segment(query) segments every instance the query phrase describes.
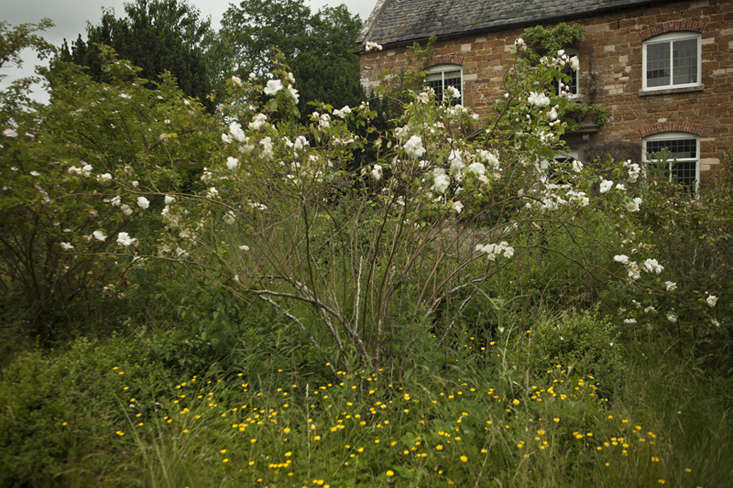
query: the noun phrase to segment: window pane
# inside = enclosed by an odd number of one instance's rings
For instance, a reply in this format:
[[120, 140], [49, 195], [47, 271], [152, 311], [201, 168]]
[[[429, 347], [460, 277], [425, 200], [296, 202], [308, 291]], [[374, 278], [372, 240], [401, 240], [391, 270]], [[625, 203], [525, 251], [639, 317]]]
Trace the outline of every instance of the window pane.
[[673, 42], [673, 81], [674, 85], [681, 84], [693, 83], [697, 82], [697, 39], [690, 39], [686, 40]]
[[[458, 90], [459, 93], [461, 93], [461, 82], [460, 71], [455, 71], [453, 72], [446, 72], [444, 75], [444, 83], [445, 87], [451, 86]], [[451, 100], [451, 105], [456, 105], [461, 103], [461, 97]]]
[[666, 148], [670, 154], [669, 159], [688, 159], [697, 157], [697, 143], [696, 139], [676, 139], [674, 140], [662, 140], [648, 141], [646, 144], [646, 150], [648, 154], [656, 154]]
[[692, 162], [677, 162], [672, 164], [672, 178], [674, 182], [684, 185], [690, 194], [695, 194], [696, 170], [696, 162]]
[[568, 83], [568, 87], [570, 95], [571, 94], [577, 94], [578, 92], [578, 81], [577, 79], [578, 75], [577, 71], [570, 69], [569, 68], [568, 73], [570, 75], [570, 79]]
[[[452, 71], [440, 72], [428, 74], [426, 78], [426, 85], [432, 88], [435, 92], [437, 101], [442, 101], [444, 89], [449, 86], [455, 87], [461, 93], [461, 71], [459, 70]], [[461, 103], [461, 98], [451, 100], [453, 105]]]
[[663, 164], [660, 162], [654, 161], [650, 161], [646, 163], [646, 170], [649, 177], [653, 179], [661, 177], [668, 181], [669, 178], [669, 164]]
[[652, 87], [670, 85], [670, 43], [666, 42], [664, 43], [650, 44], [646, 45], [647, 53], [646, 73], [647, 79], [647, 86]]
[[[563, 70], [563, 74], [567, 76], [568, 78], [567, 82], [563, 80], [558, 80], [558, 95], [578, 95], [578, 72], [569, 67], [568, 67]], [[562, 90], [560, 88], [563, 84], [564, 86]]]
[[[431, 80], [429, 76], [426, 84], [434, 90], [436, 97], [436, 101], [441, 101], [443, 92], [442, 85], [442, 79], [440, 78]], [[440, 77], [440, 73], [436, 76]]]

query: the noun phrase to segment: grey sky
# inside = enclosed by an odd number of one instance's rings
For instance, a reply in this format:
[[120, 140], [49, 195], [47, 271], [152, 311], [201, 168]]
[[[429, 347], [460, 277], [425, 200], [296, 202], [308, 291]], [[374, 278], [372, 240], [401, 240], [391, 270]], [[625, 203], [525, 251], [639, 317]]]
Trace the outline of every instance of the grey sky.
[[[102, 7], [111, 8], [118, 14], [124, 13], [123, 5], [128, 0], [0, 0], [0, 20], [6, 21], [13, 25], [29, 22], [37, 22], [44, 17], [52, 18], [56, 26], [45, 33], [46, 39], [58, 46], [64, 38], [71, 40], [84, 33], [87, 20], [95, 24], [101, 19]], [[304, 0], [314, 12], [325, 6], [335, 6], [344, 3], [352, 13], [358, 14], [365, 22], [377, 0]], [[222, 16], [230, 3], [238, 4], [237, 0], [189, 0], [189, 3], [197, 7], [204, 16], [209, 16], [218, 30]], [[0, 69], [0, 73], [8, 76], [0, 83], [1, 88], [11, 80], [32, 74], [34, 66], [38, 61], [29, 50], [23, 53], [24, 63], [23, 68], [19, 70], [5, 66]], [[44, 99], [43, 94], [37, 93], [39, 99]]]

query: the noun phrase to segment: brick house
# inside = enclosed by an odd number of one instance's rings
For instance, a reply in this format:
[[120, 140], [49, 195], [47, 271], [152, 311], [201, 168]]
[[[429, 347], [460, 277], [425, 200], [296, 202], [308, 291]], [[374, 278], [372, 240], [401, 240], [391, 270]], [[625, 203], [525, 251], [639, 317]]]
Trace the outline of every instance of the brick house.
[[429, 65], [427, 83], [439, 90], [451, 84], [461, 91], [462, 103], [483, 115], [489, 115], [493, 102], [502, 94], [503, 76], [509, 64], [514, 42], [526, 27], [564, 22], [584, 26], [585, 37], [578, 47], [579, 70], [573, 77], [572, 95], [590, 103], [600, 104], [608, 110], [608, 122], [601, 127], [583, 127], [566, 137], [572, 156], [586, 161], [608, 153], [619, 159], [646, 160], [646, 155], [667, 147], [676, 159], [671, 168], [671, 176], [693, 188], [710, 177], [728, 149], [733, 149], [733, 0], [379, 0], [360, 34], [361, 48], [368, 42], [380, 44], [384, 50], [367, 52], [362, 48], [360, 62], [362, 84], [368, 90], [378, 84], [380, 73], [404, 70], [408, 61], [408, 46], [435, 35], [434, 58]]

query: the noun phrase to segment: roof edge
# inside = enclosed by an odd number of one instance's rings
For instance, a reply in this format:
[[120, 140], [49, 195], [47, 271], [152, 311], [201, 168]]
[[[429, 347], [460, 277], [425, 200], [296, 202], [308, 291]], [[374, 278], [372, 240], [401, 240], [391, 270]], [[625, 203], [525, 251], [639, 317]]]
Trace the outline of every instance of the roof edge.
[[[445, 40], [478, 35], [485, 33], [514, 29], [520, 27], [551, 23], [591, 17], [615, 11], [637, 8], [659, 3], [670, 3], [679, 2], [684, 0], [641, 0], [622, 6], [604, 7], [574, 14], [547, 17], [517, 22], [509, 22], [482, 28], [457, 31], [436, 35], [436, 40]], [[384, 49], [390, 49], [412, 45], [414, 43], [422, 43], [428, 41], [432, 35], [421, 35], [390, 42], [384, 42], [382, 45]], [[359, 44], [365, 41], [384, 5], [389, 0], [379, 0], [380, 12], [376, 13], [376, 7], [370, 16], [368, 30], [366, 24], [358, 39]]]
[[357, 43], [360, 44], [366, 40], [373, 27], [384, 8], [389, 1], [390, 0], [378, 0], [374, 8], [368, 18], [365, 22], [357, 38]]

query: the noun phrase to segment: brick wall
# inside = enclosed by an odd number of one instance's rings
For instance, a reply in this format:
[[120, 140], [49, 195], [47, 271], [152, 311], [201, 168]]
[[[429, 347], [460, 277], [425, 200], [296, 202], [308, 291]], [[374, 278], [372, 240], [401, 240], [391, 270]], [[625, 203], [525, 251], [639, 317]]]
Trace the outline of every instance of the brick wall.
[[[586, 35], [579, 48], [580, 69], [579, 88], [583, 100], [605, 106], [610, 114], [607, 124], [596, 133], [568, 136], [568, 142], [584, 159], [599, 154], [599, 148], [623, 148], [623, 158], [634, 153], [640, 158], [642, 137], [656, 133], [674, 131], [692, 132], [700, 137], [701, 176], [704, 180], [720, 162], [720, 158], [727, 149], [733, 149], [733, 0], [679, 1], [655, 6], [621, 10], [598, 17], [570, 21], [584, 26]], [[482, 115], [489, 115], [491, 105], [502, 94], [503, 76], [509, 64], [514, 40], [521, 35], [521, 28], [438, 42], [434, 46], [435, 56], [431, 64], [455, 63], [463, 66], [464, 103]], [[649, 94], [642, 92], [642, 41], [656, 35], [681, 30], [700, 32], [702, 41], [702, 89]], [[369, 89], [378, 84], [380, 74], [404, 69], [411, 58], [405, 47], [363, 54], [361, 58], [362, 83]]]

